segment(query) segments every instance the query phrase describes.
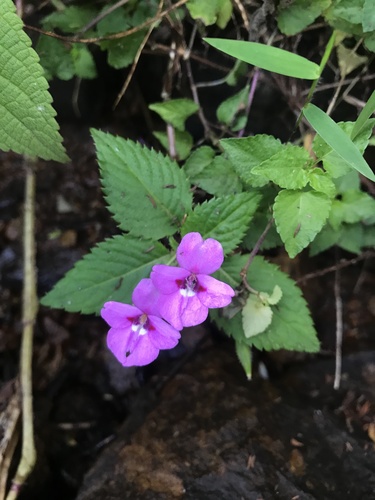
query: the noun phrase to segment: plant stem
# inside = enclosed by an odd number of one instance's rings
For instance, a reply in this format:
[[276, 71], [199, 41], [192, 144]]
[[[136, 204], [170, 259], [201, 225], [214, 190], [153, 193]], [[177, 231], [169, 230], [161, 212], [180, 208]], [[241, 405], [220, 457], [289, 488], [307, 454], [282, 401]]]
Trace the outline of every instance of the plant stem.
[[241, 271], [240, 275], [241, 275], [243, 282], [246, 288], [253, 293], [258, 293], [251, 288], [247, 281], [247, 273], [249, 268], [251, 264], [258, 252], [264, 240], [274, 221], [274, 218], [272, 217], [267, 224], [267, 225], [263, 232], [260, 236], [249, 256], [247, 263]]
[[36, 461], [36, 455], [34, 439], [32, 393], [32, 363], [33, 341], [33, 329], [37, 311], [36, 276], [35, 257], [34, 221], [35, 199], [35, 175], [31, 164], [26, 167], [25, 203], [24, 212], [23, 239], [23, 265], [24, 281], [22, 301], [23, 306], [22, 317], [23, 327], [20, 366], [20, 377], [22, 396], [22, 444], [21, 459], [6, 500], [12, 500], [16, 499], [21, 488], [32, 471]]

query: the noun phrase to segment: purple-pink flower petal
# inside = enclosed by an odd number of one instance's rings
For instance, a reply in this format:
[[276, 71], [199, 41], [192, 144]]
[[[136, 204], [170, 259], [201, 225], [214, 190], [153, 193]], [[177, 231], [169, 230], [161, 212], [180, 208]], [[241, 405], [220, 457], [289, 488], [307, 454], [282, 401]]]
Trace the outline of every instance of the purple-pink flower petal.
[[142, 279], [138, 284], [134, 290], [132, 296], [132, 300], [135, 306], [141, 310], [148, 315], [159, 315], [159, 299], [160, 293], [154, 285], [150, 279]]
[[160, 305], [160, 311], [162, 315], [172, 326], [178, 330], [180, 330], [184, 327], [197, 325], [205, 321], [208, 315], [208, 308], [201, 303], [197, 296], [188, 297], [184, 296], [178, 290], [178, 292], [164, 296], [164, 300], [161, 300]]
[[170, 349], [176, 346], [181, 336], [179, 331], [178, 331], [161, 318], [154, 316], [149, 317], [150, 322], [154, 328], [154, 330], [150, 330], [148, 334], [151, 341], [154, 346], [160, 350], [165, 349]]
[[104, 320], [108, 323], [108, 325], [114, 328], [123, 328], [131, 325], [131, 319], [128, 318], [134, 318], [139, 316], [143, 313], [138, 308], [130, 305], [114, 301], [107, 301], [104, 305], [101, 311], [101, 315]]
[[200, 274], [197, 277], [199, 285], [199, 289], [198, 294], [199, 299], [206, 307], [211, 308], [219, 308], [227, 306], [231, 302], [232, 298], [235, 294], [234, 290], [230, 286], [225, 283], [214, 278], [210, 276]]
[[179, 290], [181, 286], [184, 281], [190, 274], [190, 272], [184, 269], [178, 267], [174, 267], [165, 265], [155, 265], [152, 269], [151, 275], [151, 279], [156, 288], [163, 294], [170, 294], [175, 292]]
[[224, 259], [224, 255], [222, 246], [217, 240], [210, 238], [204, 240], [200, 234], [201, 233], [193, 232], [185, 235], [182, 239], [180, 244], [177, 249], [176, 257], [179, 264], [182, 268], [186, 269], [195, 274], [211, 274], [220, 268]]

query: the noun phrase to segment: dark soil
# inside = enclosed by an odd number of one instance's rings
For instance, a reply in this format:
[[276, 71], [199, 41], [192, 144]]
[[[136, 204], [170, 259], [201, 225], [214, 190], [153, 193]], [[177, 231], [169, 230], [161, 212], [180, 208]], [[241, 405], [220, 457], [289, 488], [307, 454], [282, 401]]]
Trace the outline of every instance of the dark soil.
[[[153, 365], [145, 369], [123, 369], [105, 348], [106, 324], [99, 318], [66, 313], [41, 307], [35, 329], [34, 397], [38, 465], [21, 495], [22, 500], [187, 499], [375, 499], [375, 260], [364, 259], [341, 270], [341, 296], [344, 304], [344, 369], [340, 391], [334, 391], [335, 307], [332, 273], [300, 282], [306, 295], [322, 342], [322, 353], [314, 358], [281, 352], [256, 357], [262, 375], [267, 367], [268, 380], [263, 380], [255, 369], [255, 380], [248, 383], [232, 353], [232, 343], [209, 325], [185, 333], [181, 345], [169, 353], [163, 353]], [[71, 96], [71, 86], [53, 85], [58, 109], [65, 110], [61, 131], [71, 162], [66, 165], [39, 162], [37, 167], [37, 255], [41, 296], [96, 243], [117, 232], [103, 201], [94, 149], [89, 133], [90, 125], [133, 139], [141, 139], [154, 146], [145, 104], [160, 99], [161, 85], [149, 83], [161, 81], [160, 72], [165, 70], [165, 59], [152, 67], [155, 59], [144, 55], [126, 99], [116, 113], [111, 113], [109, 104], [122, 82], [124, 74], [111, 86], [102, 81], [91, 83], [81, 104], [83, 119], [74, 119], [65, 98]], [[22, 291], [22, 206], [23, 206], [24, 171], [21, 159], [14, 153], [0, 154], [0, 409], [5, 410], [17, 385]], [[284, 82], [265, 78], [256, 95], [249, 132], [272, 133], [286, 141], [294, 124], [293, 104], [286, 97], [288, 89]], [[296, 279], [354, 256], [333, 251], [309, 260], [305, 254], [291, 262], [282, 255], [270, 256]], [[215, 110], [217, 95], [201, 95], [206, 105]], [[201, 135], [201, 125], [193, 121], [189, 125], [196, 139]], [[356, 109], [347, 110], [346, 120], [356, 115]], [[360, 84], [359, 93], [367, 93], [367, 83]], [[157, 71], [160, 78], [155, 80], [151, 71]]]

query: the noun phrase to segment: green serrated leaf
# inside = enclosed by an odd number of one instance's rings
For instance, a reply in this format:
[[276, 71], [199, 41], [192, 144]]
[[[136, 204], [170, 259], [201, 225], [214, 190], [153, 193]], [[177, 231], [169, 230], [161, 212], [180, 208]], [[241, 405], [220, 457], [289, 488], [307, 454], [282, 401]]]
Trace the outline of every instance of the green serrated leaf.
[[[241, 313], [236, 314], [233, 318], [228, 319], [222, 314], [226, 310], [210, 310], [210, 316], [218, 325], [222, 329], [236, 340], [265, 351], [283, 349], [307, 352], [319, 352], [319, 343], [306, 302], [295, 282], [273, 264], [266, 261], [261, 256], [256, 256], [247, 274], [247, 279], [253, 288], [264, 290], [271, 294], [276, 284], [279, 286], [283, 294], [281, 300], [273, 309], [272, 321], [266, 331], [250, 338], [246, 338], [243, 330]], [[237, 262], [238, 274], [246, 262], [248, 256], [243, 256]]]
[[353, 168], [369, 179], [375, 181], [375, 176], [371, 169], [356, 146], [338, 124], [332, 120], [329, 116], [317, 107], [310, 103], [303, 110], [304, 115], [311, 125], [327, 144], [352, 168]]
[[220, 143], [232, 164], [235, 170], [243, 182], [250, 187], [261, 187], [265, 185], [269, 182], [268, 178], [261, 176], [260, 174], [256, 175], [252, 173], [252, 169], [266, 161], [271, 160], [273, 156], [283, 149], [282, 143], [277, 139], [268, 135], [259, 134], [255, 136], [237, 139], [233, 138], [220, 140]]
[[71, 312], [81, 312], [87, 314], [98, 313], [105, 302], [110, 300], [131, 303], [131, 296], [134, 288], [141, 279], [148, 277], [153, 265], [167, 262], [170, 256], [166, 248], [160, 244], [138, 239], [127, 235], [121, 235], [105, 241], [95, 247], [69, 271], [41, 301], [43, 305], [57, 308], [61, 308]]
[[316, 80], [320, 75], [320, 70], [318, 65], [297, 54], [272, 46], [254, 42], [213, 38], [203, 38], [207, 43], [217, 49], [231, 56], [260, 68], [287, 76], [298, 78]]
[[332, 227], [337, 230], [343, 222], [350, 224], [359, 222], [363, 222], [368, 225], [375, 224], [375, 199], [368, 194], [357, 190], [347, 190], [342, 195], [340, 199], [335, 199], [332, 204], [332, 208], [329, 217], [329, 221]]
[[158, 239], [175, 233], [186, 213], [191, 210], [192, 198], [187, 181], [182, 171], [174, 161], [137, 143], [93, 129], [91, 131], [96, 147], [101, 172], [103, 189], [111, 211], [120, 228], [136, 236]]
[[62, 139], [58, 131], [58, 124], [54, 118], [56, 114], [51, 105], [52, 99], [48, 91], [48, 83], [43, 75], [43, 71], [36, 53], [31, 46], [31, 40], [22, 30], [23, 24], [20, 18], [16, 15], [14, 3], [10, 0], [2, 0], [0, 4], [0, 75], [1, 79], [0, 106], [0, 126], [2, 132], [0, 136], [0, 149], [6, 151], [10, 149], [17, 153], [32, 156], [38, 156], [46, 160], [54, 160], [62, 162], [67, 162], [68, 158], [62, 145]]
[[316, 191], [321, 192], [325, 194], [331, 198], [335, 196], [336, 192], [336, 187], [330, 175], [319, 168], [313, 168], [308, 171], [308, 181], [311, 187]]
[[364, 32], [371, 32], [375, 31], [375, 5], [374, 0], [364, 0], [362, 15], [362, 27]]
[[268, 179], [282, 188], [291, 189], [301, 189], [307, 185], [309, 177], [309, 173], [306, 168], [312, 165], [312, 160], [307, 151], [300, 147], [287, 144], [269, 159], [256, 166], [252, 169], [251, 173], [255, 175], [259, 175]]
[[195, 231], [199, 231], [204, 239], [210, 237], [218, 240], [222, 244], [225, 254], [227, 254], [236, 248], [242, 239], [261, 198], [259, 194], [247, 192], [213, 199], [196, 206], [194, 210], [187, 218], [185, 223], [182, 228], [182, 235]]
[[240, 284], [242, 280], [240, 273], [242, 269], [246, 263], [246, 258], [238, 254], [237, 254], [226, 257], [223, 264], [221, 268], [213, 274], [215, 278], [228, 284], [234, 288], [237, 288]]
[[55, 77], [65, 81], [69, 80], [74, 77], [75, 70], [71, 54], [71, 47], [66, 45], [61, 41], [51, 37], [41, 35], [38, 41], [36, 48], [40, 58], [41, 63], [44, 69], [45, 77], [49, 80]]
[[322, 11], [330, 5], [331, 0], [314, 0], [312, 3], [311, 0], [296, 0], [292, 2], [284, 4], [286, 7], [281, 8], [277, 17], [278, 26], [281, 32], [287, 35], [294, 35], [301, 32], [317, 18], [321, 15]]
[[[174, 130], [174, 144], [178, 159], [182, 160], [186, 159], [189, 155], [193, 146], [193, 140], [192, 135], [185, 131]], [[169, 141], [168, 136], [166, 132], [153, 132], [153, 134], [159, 141], [166, 151], [169, 151]]]
[[238, 341], [235, 341], [235, 347], [236, 353], [240, 362], [240, 363], [244, 370], [248, 380], [251, 380], [252, 376], [252, 358], [251, 349], [246, 343]]
[[74, 68], [74, 72], [79, 78], [92, 79], [97, 77], [96, 66], [92, 55], [87, 46], [80, 44], [72, 44], [71, 55]]
[[291, 258], [293, 258], [312, 241], [321, 230], [328, 217], [332, 204], [332, 200], [322, 193], [314, 191], [299, 191], [283, 190], [276, 196], [274, 207], [274, 216], [277, 229], [288, 253]]
[[230, 0], [211, 0], [208, 2], [203, 2], [200, 0], [189, 0], [186, 6], [189, 11], [192, 18], [195, 19], [200, 19], [207, 26], [211, 25], [216, 23], [221, 29], [224, 29], [230, 19], [232, 12], [232, 4]]
[[242, 324], [245, 337], [249, 338], [264, 332], [268, 328], [271, 323], [273, 314], [271, 307], [258, 296], [254, 294], [250, 294], [242, 310]]
[[44, 29], [49, 30], [57, 28], [67, 33], [74, 33], [84, 27], [97, 15], [98, 11], [96, 8], [85, 6], [66, 6], [63, 10], [55, 12], [45, 17], [42, 22]]
[[213, 158], [214, 152], [211, 148], [204, 146], [193, 153], [187, 161], [184, 169], [191, 183], [196, 185], [210, 194], [216, 196], [223, 196], [227, 194], [234, 194], [242, 191], [242, 184], [238, 176], [233, 167], [232, 163], [221, 155], [219, 155]]
[[166, 122], [170, 124], [180, 131], [184, 131], [185, 127], [185, 123], [186, 119], [198, 111], [199, 107], [193, 100], [184, 98], [179, 99], [175, 99], [158, 103], [154, 103], [149, 105], [149, 109], [159, 114], [162, 119]]

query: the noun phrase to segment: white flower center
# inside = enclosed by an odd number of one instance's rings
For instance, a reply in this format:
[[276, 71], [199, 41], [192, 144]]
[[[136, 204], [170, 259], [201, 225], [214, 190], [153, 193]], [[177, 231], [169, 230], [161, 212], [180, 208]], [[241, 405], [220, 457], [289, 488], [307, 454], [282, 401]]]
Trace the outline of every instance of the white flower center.
[[132, 323], [131, 330], [141, 336], [147, 334], [148, 332], [148, 316], [145, 314], [143, 314], [139, 317]]
[[180, 294], [184, 297], [192, 297], [196, 295], [196, 293], [198, 286], [198, 282], [197, 278], [195, 274], [191, 274], [184, 280], [183, 287], [180, 288]]

